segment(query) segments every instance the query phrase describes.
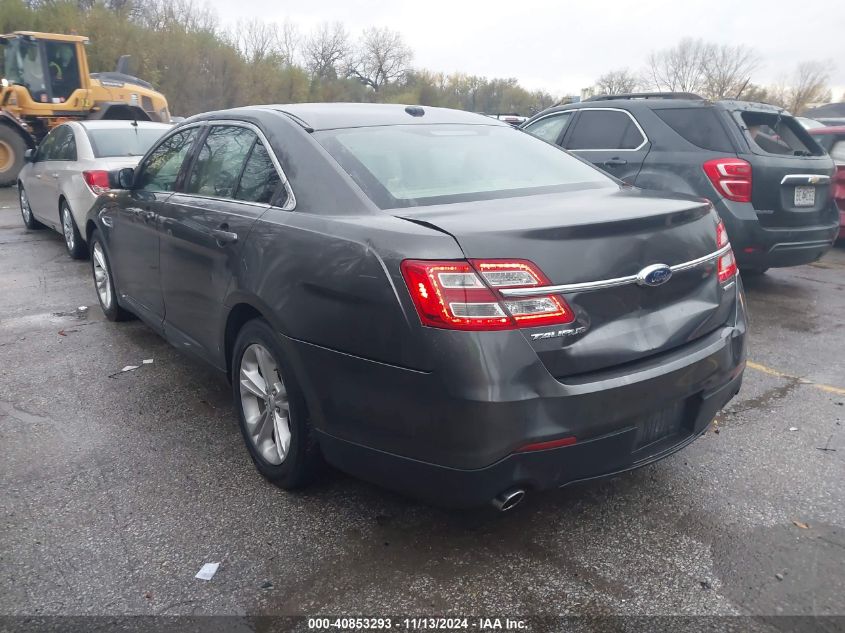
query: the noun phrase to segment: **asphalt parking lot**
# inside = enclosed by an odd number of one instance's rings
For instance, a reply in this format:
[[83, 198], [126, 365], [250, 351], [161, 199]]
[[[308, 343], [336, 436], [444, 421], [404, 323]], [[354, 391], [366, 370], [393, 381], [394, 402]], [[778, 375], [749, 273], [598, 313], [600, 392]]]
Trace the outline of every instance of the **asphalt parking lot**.
[[[0, 615], [94, 614], [395, 614], [600, 615], [612, 614], [757, 615], [845, 615], [845, 248], [836, 248], [817, 264], [775, 271], [746, 284], [751, 316], [749, 362], [743, 389], [706, 435], [675, 456], [622, 477], [531, 496], [512, 513], [450, 512], [432, 508], [332, 471], [310, 490], [291, 495], [272, 486], [256, 473], [242, 444], [226, 383], [204, 366], [180, 354], [138, 321], [114, 325], [103, 319], [86, 262], [70, 261], [58, 233], [23, 229], [14, 189], [0, 192]], [[211, 582], [193, 578], [205, 562], [222, 563]], [[141, 365], [137, 370], [119, 373], [125, 365]]]

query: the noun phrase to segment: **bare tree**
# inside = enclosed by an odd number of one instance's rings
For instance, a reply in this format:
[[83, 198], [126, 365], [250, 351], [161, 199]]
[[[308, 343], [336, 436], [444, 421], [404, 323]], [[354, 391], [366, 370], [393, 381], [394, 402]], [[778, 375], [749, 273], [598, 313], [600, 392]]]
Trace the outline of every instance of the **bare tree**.
[[595, 86], [595, 94], [604, 94], [611, 95], [629, 93], [634, 92], [637, 88], [640, 80], [628, 69], [618, 69], [607, 72], [597, 79]]
[[316, 28], [304, 42], [303, 51], [306, 66], [312, 76], [327, 79], [336, 79], [342, 62], [349, 58], [351, 50], [347, 33], [342, 23], [337, 22], [333, 23], [324, 22]]
[[386, 84], [401, 79], [409, 69], [413, 51], [405, 44], [401, 33], [385, 28], [372, 27], [364, 31], [355, 54], [347, 69], [347, 75], [357, 79], [377, 92]]
[[739, 98], [749, 83], [752, 74], [759, 65], [759, 58], [753, 50], [743, 45], [709, 45], [703, 59], [703, 81], [700, 88], [702, 95], [710, 99]]
[[801, 114], [811, 103], [829, 102], [831, 98], [831, 92], [828, 86], [829, 75], [827, 70], [829, 64], [817, 61], [807, 61], [799, 64], [794, 72], [790, 86], [786, 92], [787, 100], [784, 106], [794, 114]]
[[285, 64], [292, 67], [297, 61], [298, 53], [301, 43], [301, 38], [297, 26], [286, 19], [281, 28], [279, 44], [281, 49], [281, 53], [284, 59]]
[[653, 52], [649, 55], [647, 68], [645, 72], [644, 83], [657, 90], [689, 92], [700, 92], [705, 85], [705, 63], [710, 53], [711, 45], [699, 39], [684, 38], [676, 46], [661, 51]]
[[281, 52], [280, 35], [277, 24], [270, 22], [265, 22], [257, 17], [249, 20], [239, 20], [236, 26], [235, 43], [248, 63], [257, 64]]

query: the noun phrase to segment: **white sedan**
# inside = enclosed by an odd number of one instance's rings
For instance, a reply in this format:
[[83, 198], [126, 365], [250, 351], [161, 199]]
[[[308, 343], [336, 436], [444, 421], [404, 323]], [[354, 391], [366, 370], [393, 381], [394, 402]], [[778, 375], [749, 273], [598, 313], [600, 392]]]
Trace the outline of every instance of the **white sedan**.
[[19, 174], [18, 185], [21, 210], [24, 223], [28, 229], [49, 227], [63, 234], [69, 254], [76, 259], [87, 258], [88, 250], [84, 233], [79, 228], [97, 196], [109, 188], [108, 171], [116, 169], [135, 166], [150, 147], [170, 128], [169, 124], [120, 120], [71, 121], [58, 126], [45, 137], [37, 149], [27, 151], [27, 163]]

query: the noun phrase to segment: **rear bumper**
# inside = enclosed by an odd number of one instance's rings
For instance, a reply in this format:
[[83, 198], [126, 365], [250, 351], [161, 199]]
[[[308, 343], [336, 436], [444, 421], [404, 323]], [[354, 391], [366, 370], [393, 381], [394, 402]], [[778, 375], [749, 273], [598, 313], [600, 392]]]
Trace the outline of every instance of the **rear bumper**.
[[[437, 371], [425, 372], [388, 365], [289, 339], [290, 349], [326, 461], [362, 479], [442, 505], [466, 507], [483, 504], [507, 489], [518, 487], [534, 490], [554, 488], [635, 468], [665, 457], [693, 441], [740, 388], [745, 361], [746, 316], [740, 278], [737, 282], [737, 297], [733, 322], [678, 348], [630, 364], [559, 380], [552, 376], [520, 332], [485, 333], [485, 337], [467, 338], [465, 347], [438, 347], [441, 366]], [[672, 406], [682, 407], [679, 427], [638, 449], [643, 421]], [[574, 436], [578, 441], [569, 447], [519, 453], [522, 446]]]
[[833, 220], [836, 216], [832, 213], [828, 223], [805, 226], [776, 227], [762, 227], [751, 204], [732, 203], [721, 199], [716, 205], [717, 210], [725, 223], [740, 270], [744, 267], [757, 269], [803, 265], [818, 260], [828, 251], [840, 233], [840, 223]]
[[408, 458], [344, 441], [325, 434], [320, 434], [320, 444], [327, 461], [342, 470], [374, 483], [418, 497], [439, 506], [452, 507], [471, 507], [483, 505], [502, 493], [516, 488], [528, 491], [563, 487], [573, 483], [610, 476], [647, 465], [666, 457], [685, 447], [703, 433], [716, 414], [741, 388], [742, 372], [714, 391], [691, 398], [687, 409], [693, 414], [685, 423], [682, 432], [644, 449], [636, 450], [637, 427], [629, 426], [596, 438], [569, 446], [528, 453], [514, 453], [485, 468], [467, 470], [447, 467]]

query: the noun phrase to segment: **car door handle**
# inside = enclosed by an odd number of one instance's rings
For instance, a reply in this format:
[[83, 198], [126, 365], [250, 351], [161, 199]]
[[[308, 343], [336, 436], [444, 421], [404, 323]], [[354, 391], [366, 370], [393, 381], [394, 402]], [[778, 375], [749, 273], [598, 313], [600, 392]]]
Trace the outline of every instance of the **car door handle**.
[[236, 243], [238, 240], [238, 233], [228, 231], [228, 225], [224, 224], [220, 228], [212, 230], [211, 233], [219, 246], [223, 246]]
[[604, 166], [611, 167], [622, 166], [627, 164], [627, 160], [616, 158], [612, 158], [602, 163]]
[[54, 173], [50, 174], [52, 177], [58, 179], [59, 175], [58, 173]]
[[155, 221], [158, 216], [154, 211], [149, 211], [149, 210], [142, 213], [145, 222], [150, 222]]

